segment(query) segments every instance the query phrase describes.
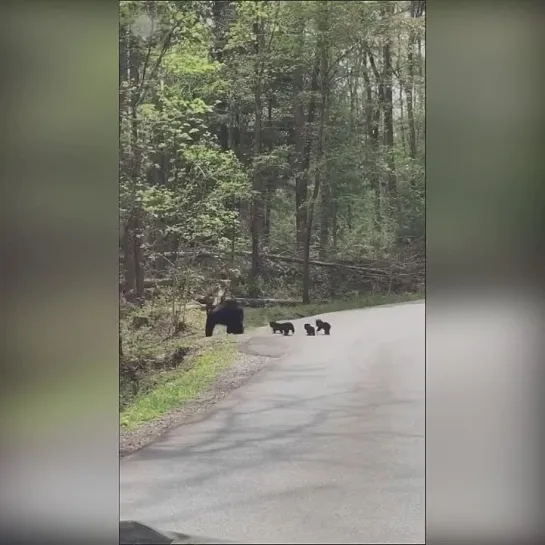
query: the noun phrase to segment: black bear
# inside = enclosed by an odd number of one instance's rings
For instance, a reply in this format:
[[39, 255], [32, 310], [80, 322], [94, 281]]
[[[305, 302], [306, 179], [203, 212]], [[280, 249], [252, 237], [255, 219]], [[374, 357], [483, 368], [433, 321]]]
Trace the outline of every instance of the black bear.
[[326, 336], [330, 334], [331, 325], [327, 322], [322, 321], [321, 319], [317, 319], [316, 322], [317, 331], [323, 330]]
[[244, 316], [243, 309], [235, 300], [230, 300], [214, 305], [207, 305], [206, 310], [207, 314], [205, 330], [206, 337], [212, 336], [215, 326], [219, 324], [227, 326], [227, 334], [244, 334], [244, 328], [243, 322]]
[[307, 333], [307, 336], [315, 336], [315, 328], [309, 324], [308, 323], [303, 325]]
[[278, 331], [282, 332], [285, 336], [288, 336], [290, 331], [295, 334], [295, 330], [293, 324], [290, 322], [280, 323], [276, 322], [272, 321], [274, 322], [269, 322], [269, 326], [272, 328], [273, 334], [277, 332]]

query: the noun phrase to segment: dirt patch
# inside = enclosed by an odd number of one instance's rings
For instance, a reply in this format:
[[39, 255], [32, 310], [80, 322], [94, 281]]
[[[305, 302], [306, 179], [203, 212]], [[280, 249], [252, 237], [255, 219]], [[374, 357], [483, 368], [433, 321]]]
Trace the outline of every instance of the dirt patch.
[[222, 373], [214, 383], [196, 398], [157, 420], [146, 423], [134, 430], [120, 430], [120, 456], [124, 457], [159, 439], [166, 432], [183, 424], [198, 413], [205, 411], [243, 384], [259, 371], [265, 367], [270, 358], [248, 353], [247, 345], [251, 344], [252, 338], [241, 339], [239, 347], [241, 352], [237, 358], [237, 362]]

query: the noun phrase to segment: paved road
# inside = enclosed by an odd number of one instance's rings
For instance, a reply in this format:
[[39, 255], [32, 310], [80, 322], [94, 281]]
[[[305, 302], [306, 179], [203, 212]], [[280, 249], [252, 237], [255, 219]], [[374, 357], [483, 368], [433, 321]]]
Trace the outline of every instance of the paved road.
[[249, 543], [424, 543], [425, 447], [425, 345], [424, 302], [419, 302], [323, 315], [332, 325], [331, 336], [304, 337], [301, 325], [310, 319], [295, 320], [296, 336], [288, 338], [264, 332], [248, 341], [249, 352], [276, 355], [266, 368], [200, 418], [171, 432], [163, 440], [121, 460], [121, 518], [138, 520], [165, 529]]

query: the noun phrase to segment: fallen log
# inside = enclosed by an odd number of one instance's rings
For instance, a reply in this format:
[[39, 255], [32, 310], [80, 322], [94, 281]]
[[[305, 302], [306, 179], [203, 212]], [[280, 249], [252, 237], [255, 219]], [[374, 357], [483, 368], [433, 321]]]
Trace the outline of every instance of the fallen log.
[[[161, 286], [171, 286], [176, 282], [176, 278], [161, 278], [157, 279], [144, 279], [144, 289], [149, 288], [155, 288]], [[123, 282], [119, 282], [120, 290], [123, 286]]]
[[[303, 300], [299, 299], [294, 299], [258, 298], [254, 298], [234, 297], [242, 306], [250, 308], [262, 308], [271, 306], [290, 307], [301, 305]], [[206, 303], [205, 305], [206, 298], [201, 297], [195, 299], [196, 302], [194, 308], [199, 308], [206, 309]], [[317, 304], [325, 303], [328, 301], [316, 301]]]
[[[408, 266], [403, 264], [390, 263], [383, 260], [374, 262], [377, 265], [384, 265], [384, 268], [380, 268], [364, 265], [349, 264], [345, 262], [327, 262], [316, 260], [309, 260], [309, 264], [314, 266], [334, 268], [339, 268], [377, 274], [383, 276], [389, 276], [391, 267], [393, 271], [406, 270]], [[264, 259], [268, 259], [272, 261], [280, 261], [288, 263], [304, 264], [304, 260], [298, 257], [264, 253], [260, 256]], [[216, 253], [205, 251], [200, 251], [190, 255], [194, 258], [228, 259], [228, 256], [223, 256]], [[189, 254], [185, 252], [168, 252], [163, 255], [170, 257], [179, 257], [188, 256]], [[251, 257], [251, 251], [235, 251], [234, 255], [241, 257]], [[368, 264], [372, 260], [365, 260]]]
[[[425, 263], [412, 263], [408, 264], [398, 263], [390, 263], [390, 265], [383, 268], [355, 265], [339, 262], [327, 262], [316, 260], [309, 260], [309, 265], [320, 267], [350, 270], [364, 274], [368, 277], [380, 279], [388, 279], [392, 277], [397, 277], [418, 276], [425, 273]], [[262, 258], [274, 261], [289, 263], [304, 264], [304, 259], [297, 257], [272, 254], [262, 254]], [[171, 286], [175, 284], [177, 278], [161, 278], [157, 279], [144, 279], [144, 288], [152, 288], [162, 286]], [[226, 257], [204, 250], [193, 253], [193, 257], [221, 259], [226, 259]], [[251, 252], [247, 251], [236, 251], [234, 254], [240, 257], [251, 257]], [[183, 252], [170, 252], [163, 254], [172, 257], [177, 255], [180, 256], [188, 255]], [[122, 282], [119, 282], [120, 288], [122, 290]]]
[[303, 300], [299, 299], [277, 299], [267, 298], [263, 299], [251, 298], [239, 298], [235, 298], [244, 306], [252, 308], [261, 308], [269, 306], [278, 306], [287, 307], [301, 305]]

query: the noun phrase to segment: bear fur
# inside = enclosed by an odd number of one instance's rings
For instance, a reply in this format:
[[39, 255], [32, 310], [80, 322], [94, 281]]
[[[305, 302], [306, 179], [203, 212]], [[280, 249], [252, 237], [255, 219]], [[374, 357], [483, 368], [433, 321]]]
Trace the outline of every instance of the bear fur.
[[269, 322], [269, 325], [272, 329], [274, 335], [277, 331], [283, 332], [282, 333], [286, 336], [288, 336], [290, 332], [294, 333], [295, 335], [295, 330], [293, 324], [290, 322], [280, 323], [276, 322], [272, 321], [274, 322]]
[[323, 330], [325, 335], [329, 335], [330, 333], [331, 325], [327, 322], [322, 321], [321, 319], [317, 319], [316, 322], [316, 327], [318, 332], [322, 330]]
[[227, 329], [227, 334], [244, 334], [244, 324], [243, 326], [244, 315], [243, 308], [239, 305], [237, 301], [231, 300], [229, 301], [225, 301], [216, 305], [208, 305], [206, 310], [207, 314], [205, 330], [205, 336], [208, 337], [212, 336], [215, 326], [219, 324], [221, 325], [225, 325]]

